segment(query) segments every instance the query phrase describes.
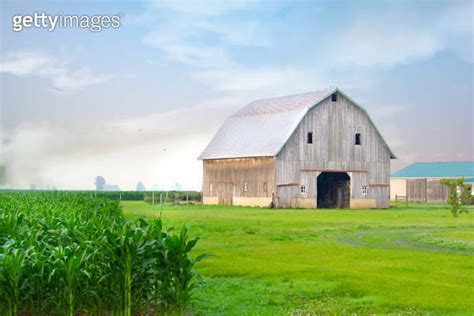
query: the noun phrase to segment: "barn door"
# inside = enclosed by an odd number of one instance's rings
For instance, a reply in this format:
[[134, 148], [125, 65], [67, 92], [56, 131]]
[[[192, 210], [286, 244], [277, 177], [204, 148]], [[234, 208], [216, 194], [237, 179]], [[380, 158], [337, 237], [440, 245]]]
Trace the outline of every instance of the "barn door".
[[350, 178], [347, 173], [341, 172], [322, 172], [317, 178], [317, 208], [348, 208], [350, 200]]
[[227, 205], [232, 205], [233, 189], [233, 184], [231, 183], [221, 183], [219, 184], [218, 195], [218, 204]]
[[298, 196], [298, 186], [278, 186], [277, 191], [277, 207], [280, 208], [288, 208], [292, 207], [291, 203], [292, 199]]

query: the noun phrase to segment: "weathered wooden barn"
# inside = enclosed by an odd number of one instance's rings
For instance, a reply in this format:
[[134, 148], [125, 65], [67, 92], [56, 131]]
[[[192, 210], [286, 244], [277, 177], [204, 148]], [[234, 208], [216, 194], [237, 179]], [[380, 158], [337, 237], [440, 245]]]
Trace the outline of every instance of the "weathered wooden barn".
[[396, 158], [364, 109], [337, 88], [330, 88], [320, 91], [256, 101], [246, 106], [228, 118], [199, 157], [203, 162], [203, 204], [226, 204], [248, 206], [262, 206], [314, 208], [385, 208], [389, 206], [390, 188], [390, 159]]
[[392, 174], [390, 182], [391, 186], [391, 199], [394, 200], [401, 197], [409, 201], [418, 202], [447, 202], [449, 189], [444, 185], [440, 184], [440, 179], [446, 179], [465, 178], [466, 183], [470, 185], [474, 174], [474, 162], [421, 162], [412, 164]]

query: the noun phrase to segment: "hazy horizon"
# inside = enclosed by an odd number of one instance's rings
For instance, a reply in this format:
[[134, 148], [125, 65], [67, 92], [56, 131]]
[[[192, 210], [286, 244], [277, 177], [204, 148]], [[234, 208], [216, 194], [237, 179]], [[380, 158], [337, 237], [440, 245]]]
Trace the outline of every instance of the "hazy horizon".
[[[0, 4], [0, 188], [55, 187], [59, 189], [94, 189], [94, 179], [99, 175], [124, 190], [135, 190], [137, 182], [142, 181], [147, 188], [201, 190], [202, 167], [198, 156], [227, 117], [253, 100], [320, 90], [330, 86], [337, 86], [366, 109], [398, 159], [392, 161], [392, 172], [413, 162], [432, 161], [474, 161], [473, 1], [417, 1], [409, 2], [375, 1], [352, 2], [270, 1], [150, 1], [133, 2], [69, 2], [5, 1]], [[28, 28], [16, 33], [12, 26], [12, 16], [34, 14], [121, 15], [120, 28], [93, 32], [86, 29], [60, 28], [53, 30]]]

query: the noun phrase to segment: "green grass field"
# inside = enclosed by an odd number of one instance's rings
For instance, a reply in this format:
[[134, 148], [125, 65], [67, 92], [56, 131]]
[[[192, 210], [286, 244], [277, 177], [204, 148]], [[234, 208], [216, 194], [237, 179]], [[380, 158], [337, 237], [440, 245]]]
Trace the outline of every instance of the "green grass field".
[[[254, 208], [219, 206], [165, 206], [162, 214], [164, 225], [179, 228], [186, 223], [192, 235], [202, 236], [193, 254], [205, 252], [214, 255], [197, 266], [204, 279], [203, 285], [195, 294], [196, 299], [191, 308], [195, 314], [248, 315], [264, 315], [287, 314], [305, 315], [309, 313], [328, 314], [364, 314], [383, 313], [401, 314], [474, 315], [474, 210], [455, 219], [449, 212], [446, 205], [414, 205], [393, 207], [388, 210], [273, 210]], [[160, 216], [159, 206], [154, 208], [144, 202], [123, 202], [124, 214], [130, 218], [148, 218]]]

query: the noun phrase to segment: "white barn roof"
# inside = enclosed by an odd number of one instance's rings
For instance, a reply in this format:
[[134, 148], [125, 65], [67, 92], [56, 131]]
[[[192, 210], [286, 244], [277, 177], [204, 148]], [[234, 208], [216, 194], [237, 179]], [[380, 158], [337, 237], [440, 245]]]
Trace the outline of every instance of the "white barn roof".
[[[201, 154], [198, 159], [203, 160], [252, 157], [270, 157], [278, 154], [300, 123], [303, 118], [310, 109], [337, 91], [365, 111], [361, 107], [336, 88], [331, 87], [324, 90], [301, 94], [254, 101], [226, 119], [224, 123], [211, 141]], [[392, 158], [396, 157], [390, 151]]]

